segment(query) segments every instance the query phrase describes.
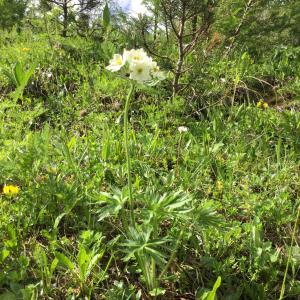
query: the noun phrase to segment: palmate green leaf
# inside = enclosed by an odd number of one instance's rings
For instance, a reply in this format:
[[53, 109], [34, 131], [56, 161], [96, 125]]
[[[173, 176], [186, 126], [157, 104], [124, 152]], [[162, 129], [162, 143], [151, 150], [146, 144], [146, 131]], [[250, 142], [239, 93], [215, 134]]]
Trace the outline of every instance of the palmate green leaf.
[[146, 204], [144, 212], [145, 215], [149, 215], [154, 217], [160, 221], [165, 218], [175, 217], [183, 217], [194, 209], [193, 202], [193, 197], [187, 193], [180, 191], [168, 193], [164, 193], [163, 195], [158, 194], [157, 192], [152, 190], [148, 192], [143, 195], [143, 200]]
[[156, 262], [161, 264], [165, 263], [165, 259], [166, 255], [161, 250], [168, 248], [164, 245], [171, 240], [165, 237], [151, 240], [151, 234], [152, 228], [143, 226], [137, 229], [130, 227], [128, 233], [128, 238], [125, 242], [120, 245], [124, 247], [123, 251], [127, 254], [124, 259], [125, 262], [140, 255], [144, 255], [146, 254], [155, 259]]
[[223, 220], [217, 213], [213, 208], [211, 202], [206, 202], [206, 203], [195, 210], [195, 215], [197, 219], [197, 227], [202, 227], [215, 226], [215, 227], [220, 225], [224, 222]]
[[1, 73], [7, 77], [7, 78], [10, 82], [12, 84], [16, 87], [18, 86], [18, 82], [17, 82], [15, 77], [12, 71], [10, 70], [5, 69], [1, 69]]
[[125, 205], [128, 200], [128, 196], [124, 194], [121, 190], [116, 189], [112, 189], [112, 194], [104, 192], [101, 192], [100, 195], [102, 196], [98, 204], [102, 207], [96, 211], [98, 215], [98, 221], [100, 221], [104, 219], [105, 218], [112, 216], [117, 216], [119, 212], [123, 209]]
[[[159, 206], [162, 207], [166, 208], [169, 211], [173, 211], [184, 206], [188, 203], [192, 201], [192, 197], [191, 197], [183, 192], [179, 191], [171, 194], [165, 194], [162, 196], [160, 198], [158, 202]], [[189, 212], [192, 209], [188, 209]], [[183, 210], [184, 213], [187, 210]]]
[[[162, 265], [166, 263], [166, 255], [160, 251], [158, 250], [161, 250], [159, 247], [157, 251], [154, 247], [150, 247], [148, 244], [144, 249], [145, 249], [145, 252], [151, 256], [151, 257], [155, 259], [156, 263], [159, 263], [157, 264]], [[161, 244], [165, 244], [167, 241], [168, 240], [163, 240]]]

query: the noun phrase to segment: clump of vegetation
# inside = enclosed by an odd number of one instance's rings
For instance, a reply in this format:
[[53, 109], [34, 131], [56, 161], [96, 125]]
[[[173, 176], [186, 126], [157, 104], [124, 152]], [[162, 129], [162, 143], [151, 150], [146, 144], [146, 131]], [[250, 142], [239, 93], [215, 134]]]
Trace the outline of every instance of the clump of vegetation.
[[115, 3], [97, 1], [42, 0], [32, 1], [0, 1], [0, 295], [0, 299], [229, 299], [298, 299], [300, 291], [299, 185], [300, 118], [299, 109], [300, 83], [299, 4], [294, 1], [244, 0], [232, 1], [146, 0], [148, 14], [136, 17], [119, 9]]

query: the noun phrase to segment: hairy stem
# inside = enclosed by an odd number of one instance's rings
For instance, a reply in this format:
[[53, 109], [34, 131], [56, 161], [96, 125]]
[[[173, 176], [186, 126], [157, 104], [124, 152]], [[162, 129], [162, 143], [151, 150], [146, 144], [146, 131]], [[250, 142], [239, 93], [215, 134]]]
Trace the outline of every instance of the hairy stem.
[[184, 232], [183, 228], [180, 232], [174, 248], [172, 251], [172, 253], [169, 260], [164, 268], [161, 273], [159, 277], [159, 280], [161, 280], [173, 262], [177, 253], [177, 250], [181, 241]]
[[129, 147], [128, 126], [128, 114], [130, 102], [134, 94], [135, 85], [132, 82], [130, 90], [126, 99], [125, 107], [124, 112], [124, 141], [126, 158], [127, 166], [127, 175], [129, 194], [129, 199], [130, 213], [131, 225], [135, 228], [134, 211], [133, 202], [132, 189], [131, 168], [131, 164]]

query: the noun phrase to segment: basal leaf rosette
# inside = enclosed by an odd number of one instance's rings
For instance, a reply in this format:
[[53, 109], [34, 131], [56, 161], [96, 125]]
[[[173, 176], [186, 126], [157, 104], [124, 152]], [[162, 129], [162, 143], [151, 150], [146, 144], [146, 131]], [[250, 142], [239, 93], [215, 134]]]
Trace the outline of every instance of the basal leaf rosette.
[[128, 50], [124, 49], [123, 55], [118, 54], [114, 54], [113, 58], [109, 61], [109, 65], [105, 68], [108, 70], [114, 72], [120, 71], [122, 69], [129, 72], [129, 78], [139, 83], [146, 84], [154, 84], [158, 81], [165, 79], [163, 72], [160, 71], [159, 67], [156, 62], [152, 60], [143, 49], [136, 49]]

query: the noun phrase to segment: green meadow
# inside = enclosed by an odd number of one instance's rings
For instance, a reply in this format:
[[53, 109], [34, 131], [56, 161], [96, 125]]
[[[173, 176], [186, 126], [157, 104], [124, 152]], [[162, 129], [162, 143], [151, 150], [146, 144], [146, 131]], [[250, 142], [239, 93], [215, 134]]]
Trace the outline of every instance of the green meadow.
[[297, 1], [245, 0], [230, 1], [158, 0], [143, 1], [149, 11], [147, 15], [133, 15], [118, 9], [115, 3], [99, 1], [74, 2], [66, 0], [32, 2], [0, 0], [0, 300], [73, 299], [117, 300], [144, 299], [247, 300], [300, 299], [300, 240], [299, 225], [300, 203], [300, 6]]

